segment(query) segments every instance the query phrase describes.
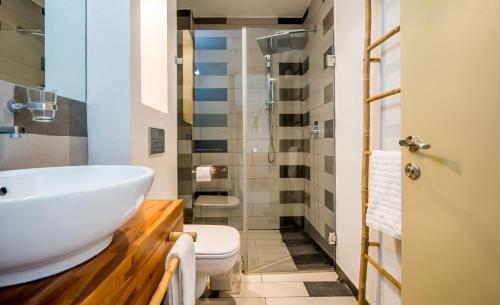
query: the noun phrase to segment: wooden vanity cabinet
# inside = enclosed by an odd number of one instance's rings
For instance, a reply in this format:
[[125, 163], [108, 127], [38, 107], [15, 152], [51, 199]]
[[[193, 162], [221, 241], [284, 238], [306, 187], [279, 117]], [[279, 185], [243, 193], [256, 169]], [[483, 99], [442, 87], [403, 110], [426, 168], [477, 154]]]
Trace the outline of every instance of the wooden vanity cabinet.
[[0, 305], [12, 304], [19, 305], [23, 304], [38, 305], [44, 304], [51, 305], [69, 305], [76, 304], [95, 305], [148, 304], [158, 285], [165, 271], [165, 259], [173, 244], [167, 241], [170, 232], [181, 232], [183, 228], [183, 205], [181, 200], [147, 200], [141, 206], [139, 210], [119, 231], [115, 232], [113, 240], [109, 247], [99, 254], [88, 261], [59, 274], [29, 283], [0, 288]]

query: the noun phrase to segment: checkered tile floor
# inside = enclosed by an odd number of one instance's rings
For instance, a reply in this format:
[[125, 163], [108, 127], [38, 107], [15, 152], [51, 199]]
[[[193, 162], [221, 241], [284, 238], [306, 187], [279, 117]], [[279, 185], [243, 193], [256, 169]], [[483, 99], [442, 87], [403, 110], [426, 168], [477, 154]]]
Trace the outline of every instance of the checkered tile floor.
[[248, 233], [248, 268], [252, 273], [259, 272], [283, 272], [304, 271], [333, 270], [332, 261], [307, 234], [302, 229], [288, 229], [286, 230], [250, 230]]
[[293, 273], [241, 275], [237, 282], [233, 283], [233, 290], [220, 293], [218, 297], [203, 298], [197, 301], [197, 305], [309, 305], [356, 305], [357, 303], [347, 286], [337, 281], [338, 277], [335, 272], [309, 272], [305, 273], [299, 272]]

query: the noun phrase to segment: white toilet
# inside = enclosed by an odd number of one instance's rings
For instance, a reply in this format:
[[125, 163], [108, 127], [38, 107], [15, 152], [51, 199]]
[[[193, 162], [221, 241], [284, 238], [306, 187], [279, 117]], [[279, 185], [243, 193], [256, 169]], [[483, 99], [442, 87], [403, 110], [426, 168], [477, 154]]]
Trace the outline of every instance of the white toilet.
[[213, 276], [223, 274], [231, 270], [239, 258], [240, 242], [240, 235], [238, 231], [232, 227], [219, 225], [184, 225], [184, 232], [197, 232], [197, 241], [195, 242], [196, 264], [196, 298], [201, 297], [206, 287], [209, 276]]

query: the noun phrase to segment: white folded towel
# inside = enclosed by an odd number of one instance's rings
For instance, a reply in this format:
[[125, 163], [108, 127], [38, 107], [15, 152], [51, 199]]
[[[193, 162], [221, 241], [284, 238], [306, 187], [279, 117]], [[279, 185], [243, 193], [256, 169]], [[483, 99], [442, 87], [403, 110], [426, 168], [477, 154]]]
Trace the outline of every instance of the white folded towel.
[[164, 305], [195, 305], [195, 285], [196, 267], [194, 243], [191, 236], [184, 233], [176, 242], [167, 257], [165, 269], [167, 270], [173, 257], [179, 257], [179, 265], [173, 276], [168, 288], [167, 295], [164, 301]]
[[388, 234], [398, 239], [401, 239], [401, 153], [398, 151], [382, 151], [376, 150], [371, 153], [370, 158], [368, 208], [366, 216], [366, 224], [370, 227]]

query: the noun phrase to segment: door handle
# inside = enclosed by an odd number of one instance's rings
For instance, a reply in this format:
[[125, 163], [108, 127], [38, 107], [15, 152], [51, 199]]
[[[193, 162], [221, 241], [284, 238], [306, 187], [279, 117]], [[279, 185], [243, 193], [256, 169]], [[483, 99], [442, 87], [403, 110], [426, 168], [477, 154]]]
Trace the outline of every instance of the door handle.
[[409, 151], [414, 152], [418, 151], [419, 149], [424, 150], [430, 149], [432, 145], [424, 143], [417, 137], [415, 136], [409, 136], [404, 139], [399, 141], [399, 145], [402, 147], [408, 147]]

